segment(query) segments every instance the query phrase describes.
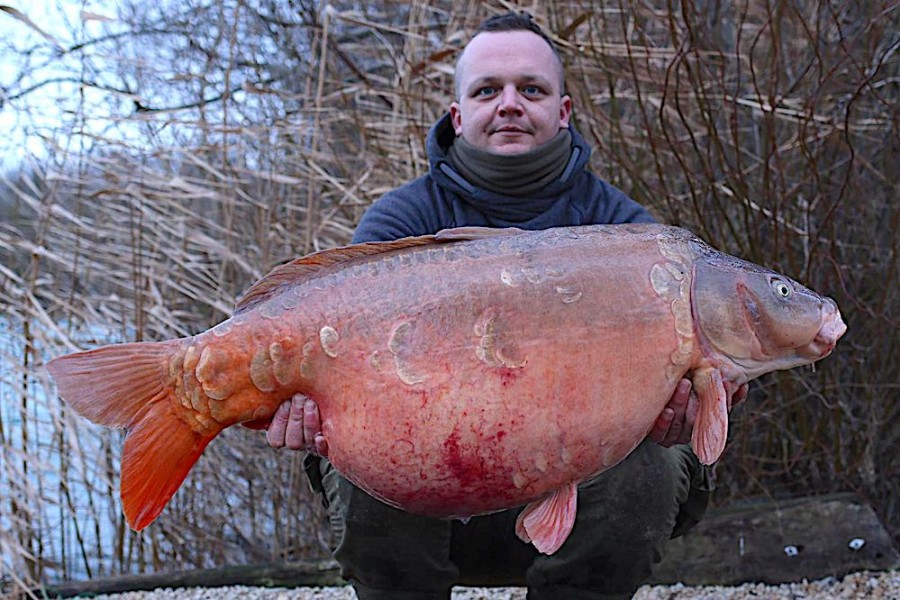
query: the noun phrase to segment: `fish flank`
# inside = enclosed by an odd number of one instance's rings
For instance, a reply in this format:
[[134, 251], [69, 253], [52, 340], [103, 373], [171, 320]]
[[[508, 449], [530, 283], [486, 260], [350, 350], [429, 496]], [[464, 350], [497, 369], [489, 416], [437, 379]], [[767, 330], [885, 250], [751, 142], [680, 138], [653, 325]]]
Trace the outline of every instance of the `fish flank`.
[[409, 364], [408, 359], [409, 354], [408, 347], [411, 342], [412, 328], [412, 324], [407, 321], [403, 321], [397, 325], [392, 329], [388, 343], [388, 349], [393, 356], [395, 367], [395, 371], [399, 379], [404, 383], [408, 385], [414, 385], [422, 383], [428, 380], [428, 375], [417, 370]]
[[567, 285], [565, 286], [556, 286], [555, 290], [562, 298], [562, 302], [565, 304], [572, 304], [577, 302], [582, 299], [583, 293], [578, 285]]
[[272, 363], [272, 369], [275, 379], [280, 386], [285, 387], [294, 387], [300, 384], [298, 376], [302, 376], [302, 362], [305, 358], [302, 354], [302, 348], [298, 349], [293, 338], [287, 337], [278, 342], [272, 343], [269, 347], [269, 353]]
[[327, 325], [320, 328], [319, 337], [321, 346], [326, 355], [332, 358], [337, 358], [338, 354], [338, 350], [337, 345], [340, 339], [340, 337], [336, 329], [333, 327]]
[[263, 392], [271, 392], [275, 390], [277, 383], [273, 368], [273, 362], [270, 353], [270, 346], [264, 346], [259, 348], [254, 353], [250, 365], [250, 378], [256, 388]]
[[312, 357], [315, 349], [315, 344], [312, 342], [307, 342], [303, 344], [302, 353], [302, 357], [300, 365], [300, 373], [303, 378], [307, 379], [311, 379], [314, 377], [314, 373], [312, 361]]
[[213, 327], [212, 332], [216, 337], [224, 337], [231, 333], [232, 329], [232, 325], [230, 321], [226, 320]]
[[256, 312], [263, 318], [272, 320], [281, 318], [284, 313], [284, 308], [279, 296], [276, 297], [259, 305]]
[[368, 361], [371, 368], [376, 372], [381, 372], [383, 367], [382, 358], [382, 354], [380, 350], [375, 350], [369, 355], [369, 359]]
[[193, 371], [195, 377], [203, 393], [203, 400], [192, 401], [194, 409], [198, 411], [208, 410], [208, 399], [221, 401], [232, 395], [235, 390], [235, 383], [229, 365], [232, 359], [223, 349], [207, 343], [203, 348], [200, 354], [200, 359]]
[[497, 329], [495, 315], [485, 315], [475, 325], [473, 329], [475, 334], [480, 337], [475, 353], [479, 360], [492, 367], [521, 368], [527, 363], [527, 357], [511, 357], [517, 353], [505, 343]]
[[513, 474], [512, 481], [514, 486], [518, 489], [524, 489], [528, 485], [529, 481], [526, 475], [524, 475], [521, 471], [517, 471]]
[[676, 348], [670, 355], [670, 363], [666, 371], [669, 379], [674, 380], [680, 377], [694, 358], [694, 320], [690, 304], [691, 282], [691, 268], [689, 264], [693, 255], [690, 245], [683, 237], [660, 233], [657, 237], [657, 247], [664, 261], [654, 264], [649, 275], [651, 285], [657, 295], [669, 304], [674, 321]]
[[167, 375], [172, 379], [176, 379], [181, 373], [187, 352], [185, 348], [181, 347], [169, 356], [168, 363], [169, 370]]

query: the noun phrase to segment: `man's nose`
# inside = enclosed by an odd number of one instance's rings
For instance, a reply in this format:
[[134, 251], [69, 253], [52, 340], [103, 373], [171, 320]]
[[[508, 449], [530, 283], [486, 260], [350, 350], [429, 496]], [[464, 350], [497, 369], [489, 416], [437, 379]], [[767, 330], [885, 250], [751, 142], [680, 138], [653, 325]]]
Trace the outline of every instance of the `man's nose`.
[[520, 95], [518, 89], [514, 86], [510, 85], [503, 88], [499, 97], [498, 111], [500, 116], [515, 115], [519, 116], [523, 114], [523, 108]]

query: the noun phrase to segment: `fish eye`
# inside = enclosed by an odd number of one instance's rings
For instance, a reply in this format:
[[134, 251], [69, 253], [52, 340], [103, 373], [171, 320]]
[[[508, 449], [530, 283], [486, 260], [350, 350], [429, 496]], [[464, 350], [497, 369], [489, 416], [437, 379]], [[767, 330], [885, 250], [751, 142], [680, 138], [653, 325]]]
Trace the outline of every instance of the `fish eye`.
[[790, 286], [785, 282], [781, 280], [775, 279], [771, 283], [773, 289], [778, 297], [786, 299], [791, 296], [792, 290]]

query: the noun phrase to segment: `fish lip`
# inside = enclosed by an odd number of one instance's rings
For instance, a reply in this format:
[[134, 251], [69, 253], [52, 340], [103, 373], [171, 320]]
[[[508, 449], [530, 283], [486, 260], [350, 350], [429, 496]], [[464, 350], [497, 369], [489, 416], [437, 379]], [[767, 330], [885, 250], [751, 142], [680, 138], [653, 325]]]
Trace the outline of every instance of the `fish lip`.
[[835, 347], [837, 342], [847, 331], [847, 327], [834, 302], [827, 298], [823, 305], [823, 315], [822, 324], [816, 336], [812, 342], [800, 350], [801, 357], [818, 360], [826, 357], [831, 354]]

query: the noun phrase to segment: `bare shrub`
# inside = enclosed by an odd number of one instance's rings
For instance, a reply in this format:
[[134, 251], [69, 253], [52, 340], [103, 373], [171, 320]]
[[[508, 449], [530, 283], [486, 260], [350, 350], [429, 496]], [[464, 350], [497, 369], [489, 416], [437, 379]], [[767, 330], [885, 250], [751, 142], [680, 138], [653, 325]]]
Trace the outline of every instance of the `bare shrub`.
[[[454, 58], [476, 23], [507, 4], [443, 2], [336, 4], [319, 15], [311, 3], [237, 3], [226, 1], [154, 17], [151, 5], [122, 6], [125, 31], [106, 47], [131, 95], [110, 102], [108, 135], [92, 134], [90, 145], [54, 146], [29, 178], [7, 178], [2, 207], [0, 230], [0, 397], [2, 585], [11, 590], [50, 580], [316, 556], [327, 552], [329, 541], [321, 507], [306, 489], [297, 454], [271, 452], [260, 434], [235, 428], [212, 445], [159, 521], [139, 535], [126, 529], [117, 505], [119, 433], [98, 430], [68, 412], [57, 400], [41, 366], [50, 355], [113, 341], [168, 338], [196, 333], [229, 316], [235, 296], [275, 264], [306, 252], [345, 243], [366, 206], [387, 190], [427, 170], [424, 135], [450, 103]], [[578, 129], [594, 144], [593, 168], [668, 222], [686, 226], [722, 249], [775, 268], [835, 297], [850, 327], [846, 338], [816, 370], [772, 374], [753, 386], [750, 399], [733, 413], [731, 440], [718, 469], [718, 505], [759, 493], [775, 497], [853, 490], [870, 500], [900, 542], [898, 416], [900, 336], [898, 162], [898, 12], [890, 3], [765, 2], [734, 3], [685, 0], [678, 2], [544, 2], [535, 15], [562, 48]], [[83, 124], [100, 116], [82, 112], [68, 135], [84, 140]], [[140, 38], [154, 42], [159, 61], [142, 60]]]

